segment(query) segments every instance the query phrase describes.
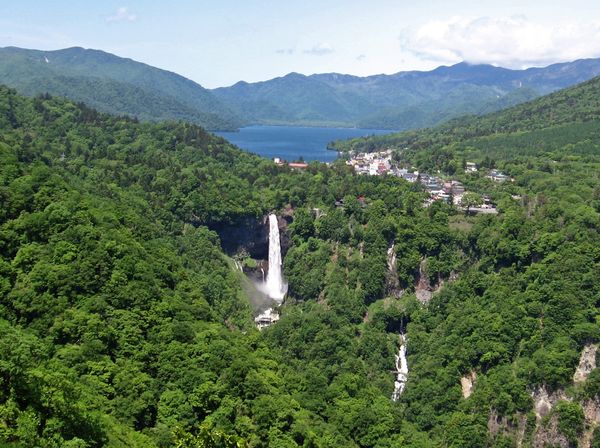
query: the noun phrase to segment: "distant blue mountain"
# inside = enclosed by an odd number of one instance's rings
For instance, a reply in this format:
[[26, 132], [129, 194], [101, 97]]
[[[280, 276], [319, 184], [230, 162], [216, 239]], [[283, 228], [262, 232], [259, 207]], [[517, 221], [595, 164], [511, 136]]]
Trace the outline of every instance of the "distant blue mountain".
[[363, 77], [333, 73], [306, 75], [294, 73], [262, 82], [252, 83], [241, 81], [229, 87], [209, 90], [182, 76], [106, 52], [75, 47], [54, 51], [42, 51], [9, 47], [0, 49], [0, 84], [5, 84], [29, 96], [47, 92], [83, 102], [102, 111], [135, 116], [143, 120], [182, 120], [195, 123], [213, 130], [230, 130], [248, 124], [271, 124], [333, 126], [394, 129], [399, 130], [431, 126], [461, 115], [488, 113], [527, 101], [600, 75], [600, 59], [589, 59], [524, 70], [513, 70], [487, 65], [460, 64], [439, 67], [430, 71], [407, 71], [394, 74]]
[[600, 59], [588, 59], [523, 70], [514, 70], [488, 65], [476, 65], [463, 62], [452, 66], [442, 66], [430, 71], [409, 71], [388, 75], [379, 75], [360, 77], [335, 73], [305, 75], [294, 73], [267, 81], [254, 83], [239, 82], [231, 86], [212, 90], [216, 97], [239, 115], [256, 124], [325, 125], [353, 126], [377, 128], [404, 129], [431, 126], [458, 116], [468, 114], [483, 114], [511, 106], [590, 79], [600, 74]]

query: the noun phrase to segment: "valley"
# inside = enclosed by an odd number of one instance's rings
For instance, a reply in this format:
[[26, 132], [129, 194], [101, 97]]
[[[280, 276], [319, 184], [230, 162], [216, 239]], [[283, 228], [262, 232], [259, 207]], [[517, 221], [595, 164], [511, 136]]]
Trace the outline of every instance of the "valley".
[[[266, 81], [210, 90], [182, 76], [106, 52], [75, 47], [59, 50], [32, 50], [0, 48], [0, 445], [9, 448], [338, 448], [599, 448], [600, 440], [600, 144], [600, 59], [582, 59], [539, 68], [507, 69], [488, 64], [462, 63], [374, 76], [293, 73]], [[225, 48], [233, 44], [241, 61], [247, 23], [261, 22], [244, 4], [205, 5], [191, 26], [163, 33], [171, 58], [204, 45], [196, 64], [226, 64]], [[137, 35], [160, 21], [122, 6], [101, 23], [109, 39]], [[343, 56], [343, 48], [324, 43], [275, 49], [271, 58], [322, 62]], [[465, 40], [490, 20], [470, 21]], [[356, 65], [373, 61], [363, 53], [350, 56]], [[280, 29], [275, 15], [266, 17], [267, 30]], [[329, 13], [321, 5], [299, 21]], [[260, 39], [254, 57], [270, 48]], [[205, 39], [183, 39], [189, 29]], [[47, 21], [55, 17], [38, 4]], [[523, 17], [508, 21], [525, 27]], [[226, 15], [227, 23], [209, 20]], [[152, 40], [151, 53], [162, 51]]]

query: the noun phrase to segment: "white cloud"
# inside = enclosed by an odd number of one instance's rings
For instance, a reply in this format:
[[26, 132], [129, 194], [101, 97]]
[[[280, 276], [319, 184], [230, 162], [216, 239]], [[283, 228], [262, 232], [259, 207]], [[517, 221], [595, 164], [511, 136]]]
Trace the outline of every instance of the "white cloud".
[[361, 54], [356, 57], [357, 62], [358, 61], [362, 61], [366, 59], [366, 55], [365, 54]]
[[315, 45], [311, 48], [303, 50], [303, 53], [312, 55], [321, 56], [331, 54], [335, 52], [335, 50], [330, 44], [326, 43], [320, 43], [316, 45]]
[[449, 63], [464, 61], [475, 63], [487, 63], [512, 68], [521, 68], [583, 58], [600, 56], [600, 22], [545, 24], [533, 22], [523, 15], [499, 18], [483, 17], [476, 18], [454, 17], [445, 21], [431, 21], [423, 25], [414, 33], [409, 35], [407, 29], [401, 33], [400, 42], [403, 49], [412, 53], [422, 60]]
[[276, 50], [277, 55], [278, 54], [285, 55], [291, 55], [295, 53], [295, 49], [293, 48], [283, 48], [281, 49]]
[[106, 18], [106, 22], [125, 22], [123, 21], [132, 22], [137, 20], [137, 15], [129, 11], [127, 7], [119, 7], [113, 15]]

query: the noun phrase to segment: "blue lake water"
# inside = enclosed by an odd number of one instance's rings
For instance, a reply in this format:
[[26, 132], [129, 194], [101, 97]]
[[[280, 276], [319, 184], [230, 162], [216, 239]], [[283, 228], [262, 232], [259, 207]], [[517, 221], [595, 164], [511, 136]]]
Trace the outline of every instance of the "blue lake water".
[[333, 140], [354, 138], [363, 136], [380, 135], [393, 132], [389, 130], [383, 130], [348, 128], [299, 127], [291, 126], [249, 126], [241, 129], [237, 132], [216, 132], [214, 133], [225, 138], [240, 148], [270, 159], [277, 157], [290, 161], [298, 160], [302, 157], [306, 161], [318, 160], [323, 162], [334, 161], [337, 157], [337, 152], [327, 150], [327, 144]]

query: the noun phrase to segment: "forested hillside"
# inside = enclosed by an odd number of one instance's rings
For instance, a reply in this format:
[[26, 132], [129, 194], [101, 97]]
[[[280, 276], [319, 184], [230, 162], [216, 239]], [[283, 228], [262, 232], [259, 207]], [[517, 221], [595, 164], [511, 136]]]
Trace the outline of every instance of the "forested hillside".
[[92, 107], [105, 112], [135, 116], [142, 120], [182, 120], [201, 125], [209, 129], [229, 130], [240, 127], [244, 122], [217, 99], [212, 93], [196, 83], [177, 74], [98, 50], [90, 50], [77, 47], [54, 51], [43, 51], [9, 47], [0, 49], [0, 83], [13, 87], [23, 94], [32, 96], [47, 93], [64, 96], [76, 101], [81, 101]]
[[[469, 216], [440, 202], [425, 208], [422, 187], [394, 177], [357, 176], [341, 161], [329, 167], [315, 162], [300, 173], [242, 152], [192, 124], [146, 124], [101, 114], [83, 105], [48, 96], [25, 98], [4, 87], [0, 91], [0, 438], [6, 446], [77, 447], [262, 446], [285, 447], [533, 447], [541, 442], [570, 447], [584, 439], [600, 443], [591, 411], [600, 409], [600, 369], [574, 384], [573, 378], [583, 347], [594, 347], [600, 337], [600, 235], [600, 157], [595, 133], [561, 133], [559, 125], [552, 127], [552, 146], [521, 154], [516, 150], [537, 132], [550, 132], [545, 126], [507, 123], [515, 128], [531, 126], [531, 133], [499, 135], [492, 162], [515, 177], [515, 181], [497, 185], [478, 174], [464, 180], [472, 189], [490, 194], [501, 212], [495, 216]], [[287, 230], [292, 241], [283, 263], [290, 290], [279, 322], [261, 333], [254, 328], [241, 277], [220, 249], [219, 229], [273, 212], [292, 216]], [[449, 169], [476, 152], [457, 138], [457, 144], [425, 140], [427, 135], [467, 134], [467, 128], [447, 128], [396, 137], [411, 146], [398, 156], [414, 158], [414, 163]], [[392, 401], [394, 360], [401, 332], [407, 336], [409, 373], [406, 389], [397, 402]], [[414, 291], [425, 282], [436, 290], [429, 304], [417, 301]], [[594, 88], [588, 87], [587, 115], [597, 114]], [[547, 126], [565, 114], [548, 102]], [[544, 394], [552, 397], [550, 409], [542, 416], [536, 406]], [[461, 377], [472, 381], [470, 395], [461, 391]], [[488, 145], [477, 150], [483, 160], [494, 139], [489, 135]], [[546, 111], [544, 99], [527, 107]]]
[[[497, 156], [504, 159], [525, 155], [547, 155], [556, 151], [564, 153], [564, 145], [582, 143], [576, 150], [592, 154], [596, 152], [598, 121], [600, 114], [600, 78], [595, 78], [584, 83], [508, 109], [480, 117], [468, 116], [456, 119], [435, 128], [334, 142], [329, 146], [339, 151], [374, 151], [386, 148], [394, 148], [405, 154], [408, 159], [413, 158], [418, 152], [425, 158], [431, 158], [431, 151], [441, 149], [446, 152], [460, 148], [460, 156], [472, 156], [478, 159]], [[567, 150], [572, 151], [572, 147], [568, 146]], [[447, 156], [447, 160], [453, 159]]]

